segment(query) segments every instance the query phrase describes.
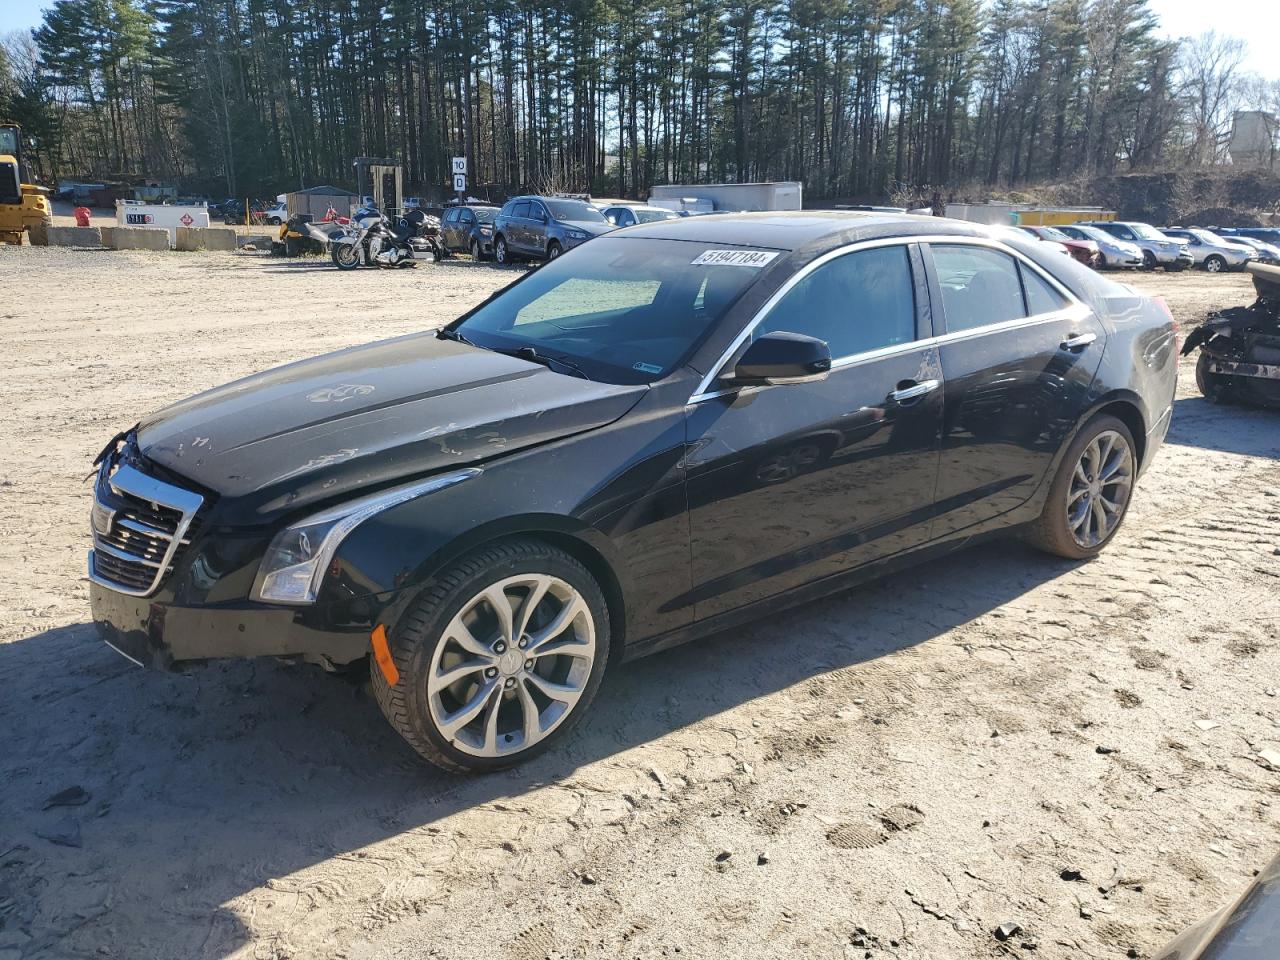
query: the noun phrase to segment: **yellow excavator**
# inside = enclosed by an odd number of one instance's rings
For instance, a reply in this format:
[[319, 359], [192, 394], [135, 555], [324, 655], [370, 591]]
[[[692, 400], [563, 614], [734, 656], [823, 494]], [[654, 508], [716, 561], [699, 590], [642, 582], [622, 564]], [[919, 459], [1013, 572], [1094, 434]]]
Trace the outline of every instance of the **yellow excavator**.
[[28, 233], [31, 244], [47, 244], [47, 230], [52, 224], [52, 212], [47, 189], [36, 184], [23, 157], [23, 141], [20, 127], [15, 123], [0, 123], [0, 243], [20, 244], [24, 230]]

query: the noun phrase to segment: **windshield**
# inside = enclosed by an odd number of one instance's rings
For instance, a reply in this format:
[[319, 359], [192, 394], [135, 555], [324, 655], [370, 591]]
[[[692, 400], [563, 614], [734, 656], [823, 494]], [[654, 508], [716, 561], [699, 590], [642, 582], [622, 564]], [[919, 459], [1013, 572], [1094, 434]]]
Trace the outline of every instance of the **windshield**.
[[1168, 237], [1147, 224], [1131, 224], [1130, 226], [1132, 231], [1137, 237], [1148, 240], [1153, 240], [1157, 241], [1170, 239]]
[[19, 152], [18, 145], [18, 135], [16, 130], [11, 127], [4, 127], [0, 129], [0, 155], [7, 155], [16, 157]]
[[1217, 245], [1229, 244], [1230, 241], [1208, 230], [1202, 229], [1191, 229], [1186, 232], [1199, 239], [1206, 244]]
[[546, 264], [502, 292], [451, 329], [480, 347], [509, 351], [531, 346], [541, 356], [569, 362], [591, 379], [623, 384], [649, 383], [674, 370], [779, 253], [743, 247], [711, 250], [706, 243], [604, 236]]
[[1043, 238], [1061, 242], [1069, 242], [1076, 239], [1053, 227], [1046, 226], [1040, 228], [1040, 234]]
[[1083, 235], [1085, 238], [1112, 245], [1116, 244], [1118, 239], [1105, 231], [1097, 228], [1088, 226], [1076, 225], [1073, 230]]
[[477, 221], [481, 223], [492, 223], [496, 218], [498, 211], [496, 208], [472, 208], [472, 211], [475, 216]]
[[642, 223], [654, 222], [671, 219], [677, 219], [677, 215], [673, 212], [665, 210], [639, 209], [633, 210], [637, 222]]
[[541, 200], [554, 218], [558, 220], [565, 220], [606, 223], [608, 222], [596, 208], [582, 201], [545, 199]]

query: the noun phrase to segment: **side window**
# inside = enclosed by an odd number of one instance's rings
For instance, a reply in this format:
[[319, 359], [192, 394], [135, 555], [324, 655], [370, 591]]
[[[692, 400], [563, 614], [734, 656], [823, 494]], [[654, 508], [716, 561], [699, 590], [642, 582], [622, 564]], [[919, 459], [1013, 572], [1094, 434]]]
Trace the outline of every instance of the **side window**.
[[1109, 231], [1126, 240], [1131, 240], [1135, 239], [1134, 235], [1127, 227], [1121, 226], [1116, 226]]
[[529, 202], [529, 212], [527, 215], [532, 219], [539, 221], [545, 221], [549, 219], [548, 215], [543, 205], [535, 201]]
[[456, 221], [458, 212], [456, 208], [448, 211], [445, 216], [445, 223], [452, 223]]
[[459, 215], [459, 221], [463, 224], [472, 224], [475, 222], [475, 218], [471, 211], [467, 210], [462, 210]]
[[931, 248], [941, 290], [947, 332], [957, 332], [1024, 317], [1026, 313], [1017, 263], [1013, 257], [1003, 252], [982, 247], [956, 244], [935, 244]]
[[618, 222], [620, 226], [627, 226], [634, 225], [636, 221], [632, 211], [625, 209], [619, 213]]
[[854, 252], [837, 258], [819, 267], [799, 281], [771, 310], [754, 331], [755, 338], [768, 332], [785, 331], [809, 335], [827, 341], [833, 358], [839, 358], [916, 340], [916, 311], [912, 275], [907, 246], [897, 245]]
[[530, 203], [527, 201], [521, 201], [515, 204], [510, 214], [512, 218], [528, 218], [530, 215]]
[[1036, 272], [1020, 262], [1019, 266], [1027, 304], [1028, 314], [1032, 316], [1064, 310], [1070, 302], [1064, 297]]

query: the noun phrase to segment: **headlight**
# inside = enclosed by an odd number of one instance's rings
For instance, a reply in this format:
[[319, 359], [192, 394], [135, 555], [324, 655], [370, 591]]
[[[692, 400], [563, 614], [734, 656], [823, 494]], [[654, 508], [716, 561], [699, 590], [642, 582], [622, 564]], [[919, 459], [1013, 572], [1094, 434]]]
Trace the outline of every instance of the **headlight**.
[[479, 232], [483, 235], [488, 235], [492, 233], [492, 226], [479, 226]]
[[275, 603], [302, 604], [314, 602], [325, 573], [339, 545], [361, 523], [385, 509], [453, 485], [482, 473], [479, 468], [470, 468], [387, 490], [344, 503], [301, 520], [284, 529], [273, 538], [260, 565], [252, 593], [254, 599]]

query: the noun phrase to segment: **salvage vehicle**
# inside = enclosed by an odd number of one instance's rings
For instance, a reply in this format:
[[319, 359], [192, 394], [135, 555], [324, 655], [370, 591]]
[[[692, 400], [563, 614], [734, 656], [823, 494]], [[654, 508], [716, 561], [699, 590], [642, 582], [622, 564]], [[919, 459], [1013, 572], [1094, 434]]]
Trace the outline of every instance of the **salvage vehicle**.
[[1230, 270], [1243, 270], [1249, 262], [1258, 259], [1256, 251], [1247, 244], [1219, 236], [1211, 231], [1201, 228], [1166, 227], [1162, 232], [1171, 237], [1186, 240], [1195, 264], [1208, 272], [1214, 273]]
[[1170, 238], [1149, 224], [1138, 222], [1104, 221], [1082, 221], [1079, 225], [1092, 227], [1135, 245], [1142, 251], [1143, 264], [1146, 269], [1164, 268], [1168, 272], [1179, 272], [1193, 265], [1194, 259], [1187, 249], [1188, 245], [1185, 240]]
[[1057, 230], [1073, 238], [1092, 240], [1097, 244], [1099, 253], [1098, 269], [1136, 268], [1144, 266], [1143, 250], [1136, 245], [1092, 226], [1081, 224], [1057, 226]]
[[1257, 297], [1255, 303], [1247, 307], [1235, 307], [1211, 314], [1207, 321], [1187, 336], [1182, 351], [1183, 356], [1200, 349], [1196, 371], [1197, 384], [1205, 398], [1216, 403], [1236, 401], [1270, 407], [1280, 407], [1280, 266], [1252, 263], [1246, 268], [1252, 275]]
[[440, 238], [442, 251], [446, 256], [453, 252], [467, 252], [477, 261], [489, 259], [493, 253], [494, 222], [499, 211], [498, 207], [485, 204], [468, 204], [448, 208], [443, 215], [440, 226]]
[[1256, 251], [1259, 262], [1273, 264], [1280, 264], [1280, 247], [1273, 243], [1268, 243], [1258, 238], [1246, 236], [1234, 236], [1230, 238], [1236, 242], [1247, 245]]
[[47, 243], [48, 231], [52, 224], [52, 208], [48, 199], [49, 190], [38, 184], [24, 155], [24, 139], [21, 129], [16, 123], [0, 123], [0, 244], [19, 244], [25, 231], [31, 242], [37, 244]]
[[1024, 226], [1019, 228], [1043, 241], [1048, 241], [1062, 244], [1073, 258], [1088, 267], [1095, 268], [1099, 267], [1099, 247], [1096, 241], [1071, 236], [1052, 226]]
[[646, 223], [677, 218], [678, 214], [668, 209], [638, 204], [618, 204], [604, 208], [602, 212], [606, 219], [618, 227], [625, 227], [634, 225], [638, 223]]
[[1008, 239], [976, 224], [905, 215], [807, 211], [695, 217], [645, 224], [596, 239], [520, 278], [442, 329], [360, 346], [260, 373], [174, 404], [112, 438], [97, 459], [89, 566], [92, 614], [107, 642], [136, 663], [161, 668], [216, 657], [275, 656], [340, 669], [368, 662], [376, 699], [391, 724], [420, 755], [448, 769], [486, 771], [516, 764], [563, 738], [594, 699], [604, 673], [618, 662], [724, 629], [999, 533], [1016, 532], [1055, 556], [1088, 560], [1110, 543], [1169, 425], [1176, 374], [1175, 326], [1166, 308], [1015, 231]]
[[1155, 954], [1155, 960], [1274, 960], [1280, 940], [1280, 855], [1261, 870], [1238, 898], [1182, 933]]
[[349, 223], [329, 230], [328, 244], [332, 261], [340, 270], [352, 270], [362, 266], [393, 267], [413, 267], [419, 259], [440, 260], [440, 251], [434, 236], [421, 236], [417, 227], [406, 218], [391, 219], [375, 207], [366, 205], [356, 211]]
[[616, 229], [595, 206], [582, 200], [558, 197], [525, 196], [512, 198], [501, 208], [494, 222], [494, 260], [500, 264], [508, 264], [519, 259], [537, 259], [554, 260], [564, 252], [594, 237]]

